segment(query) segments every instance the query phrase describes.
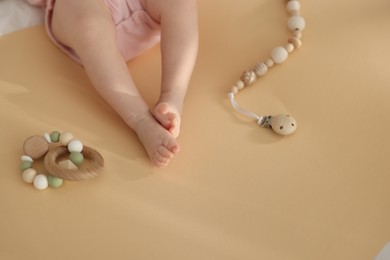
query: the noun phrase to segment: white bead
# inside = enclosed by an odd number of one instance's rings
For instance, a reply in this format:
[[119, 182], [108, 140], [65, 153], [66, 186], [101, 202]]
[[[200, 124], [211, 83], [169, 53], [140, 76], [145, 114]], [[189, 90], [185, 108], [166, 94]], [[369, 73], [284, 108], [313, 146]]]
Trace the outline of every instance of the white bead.
[[285, 48], [289, 54], [290, 53], [293, 52], [295, 48], [293, 44], [289, 43], [285, 46]]
[[241, 80], [240, 80], [238, 81], [237, 81], [235, 85], [238, 89], [239, 90], [243, 89], [245, 87], [245, 83]]
[[67, 146], [70, 141], [74, 138], [72, 134], [68, 132], [65, 132], [61, 134], [60, 137], [59, 142], [62, 144], [60, 145]]
[[45, 139], [49, 144], [52, 143], [51, 140], [50, 135], [48, 133], [44, 133], [44, 135], [43, 135]]
[[22, 174], [22, 179], [27, 183], [33, 183], [34, 179], [35, 178], [37, 173], [36, 172], [33, 168], [29, 168], [25, 170], [24, 170]]
[[233, 86], [231, 90], [231, 91], [235, 96], [238, 92], [238, 88], [235, 86]]
[[305, 21], [303, 17], [301, 16], [292, 16], [288, 21], [288, 28], [292, 31], [298, 30], [302, 31], [305, 27]]
[[298, 11], [299, 12], [301, 8], [301, 6], [299, 1], [293, 0], [294, 1], [289, 1], [287, 4], [287, 8], [288, 12], [291, 12], [289, 13], [296, 11]]
[[273, 61], [277, 64], [283, 63], [283, 62], [287, 60], [288, 56], [288, 54], [287, 50], [282, 47], [275, 47], [271, 52], [271, 57]]
[[71, 140], [68, 144], [68, 151], [71, 152], [81, 152], [83, 149], [83, 144], [78, 140], [75, 139]]
[[257, 76], [261, 77], [265, 75], [268, 71], [268, 68], [266, 64], [264, 63], [257, 63], [254, 70], [257, 75]]
[[270, 58], [271, 59], [267, 59], [265, 62], [265, 63], [269, 69], [270, 68], [273, 67], [274, 63], [274, 61]]
[[42, 174], [38, 174], [34, 179], [33, 184], [35, 188], [39, 190], [43, 190], [47, 188], [48, 186], [48, 180], [46, 175]]
[[24, 161], [33, 162], [33, 160], [30, 156], [24, 155], [22, 156], [21, 157], [21, 161]]

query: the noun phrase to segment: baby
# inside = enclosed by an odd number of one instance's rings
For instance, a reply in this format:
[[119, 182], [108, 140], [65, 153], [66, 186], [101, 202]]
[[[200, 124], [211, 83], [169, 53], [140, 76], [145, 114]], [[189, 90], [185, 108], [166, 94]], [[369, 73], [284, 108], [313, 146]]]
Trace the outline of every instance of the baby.
[[[176, 139], [179, 135], [183, 103], [191, 75], [195, 64], [198, 48], [197, 0], [46, 0], [26, 0], [32, 4], [46, 7], [46, 27], [49, 35], [55, 44], [76, 61], [83, 65], [90, 80], [98, 92], [105, 100], [137, 134], [153, 163], [158, 167], [166, 166], [169, 162], [179, 151], [180, 147]], [[152, 47], [160, 42], [161, 37], [162, 70], [161, 93], [158, 101], [154, 108], [150, 109], [139, 93], [129, 72], [126, 62]]]

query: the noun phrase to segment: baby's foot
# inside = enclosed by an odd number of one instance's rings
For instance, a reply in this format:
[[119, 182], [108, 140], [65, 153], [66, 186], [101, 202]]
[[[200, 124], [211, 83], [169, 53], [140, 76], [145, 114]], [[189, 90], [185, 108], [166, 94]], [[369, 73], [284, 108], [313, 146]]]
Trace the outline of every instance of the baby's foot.
[[156, 105], [156, 106], [153, 111], [153, 114], [158, 121], [159, 121], [161, 125], [171, 133], [174, 138], [177, 138], [179, 134], [180, 130], [180, 123], [181, 119], [180, 114], [177, 108], [173, 105], [167, 102], [161, 102]]
[[161, 167], [167, 166], [170, 161], [173, 157], [179, 150], [179, 145], [171, 134], [165, 129], [150, 115], [144, 119], [135, 126], [135, 130], [140, 140], [144, 146], [148, 154], [152, 161], [156, 166]]

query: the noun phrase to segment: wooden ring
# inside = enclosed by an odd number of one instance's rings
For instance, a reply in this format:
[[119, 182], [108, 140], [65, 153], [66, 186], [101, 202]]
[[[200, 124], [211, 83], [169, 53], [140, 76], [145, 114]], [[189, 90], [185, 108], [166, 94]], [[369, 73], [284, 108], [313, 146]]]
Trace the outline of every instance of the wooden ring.
[[59, 166], [57, 162], [58, 158], [68, 153], [67, 147], [61, 146], [49, 150], [44, 159], [44, 164], [47, 170], [50, 174], [58, 177], [63, 179], [72, 180], [88, 180], [94, 178], [102, 172], [104, 165], [104, 160], [100, 153], [90, 147], [84, 146], [82, 153], [85, 158], [91, 160], [91, 164], [88, 168], [82, 169], [77, 169], [71, 170], [65, 169]]

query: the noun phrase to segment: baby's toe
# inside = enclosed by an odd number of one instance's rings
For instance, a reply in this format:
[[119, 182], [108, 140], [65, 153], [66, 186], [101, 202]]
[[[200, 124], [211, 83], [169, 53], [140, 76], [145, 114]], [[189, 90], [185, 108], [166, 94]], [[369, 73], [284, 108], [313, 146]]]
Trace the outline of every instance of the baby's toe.
[[163, 147], [164, 147], [171, 152], [172, 152], [173, 155], [177, 153], [177, 151], [178, 153], [180, 148], [179, 146], [175, 139], [167, 138], [163, 140]]
[[172, 152], [165, 147], [164, 146], [160, 146], [162, 147], [159, 147], [158, 151], [157, 151], [162, 157], [170, 159], [173, 158], [174, 155], [173, 152]]

